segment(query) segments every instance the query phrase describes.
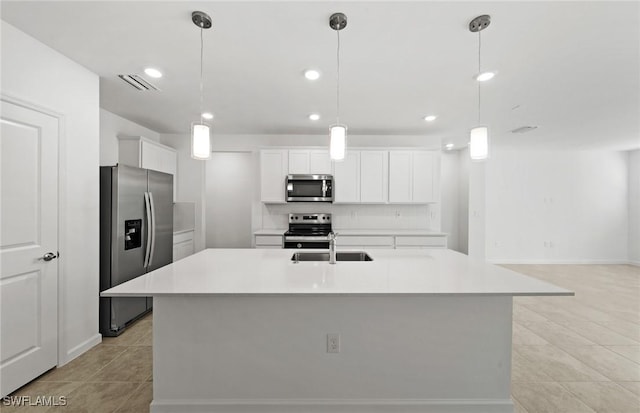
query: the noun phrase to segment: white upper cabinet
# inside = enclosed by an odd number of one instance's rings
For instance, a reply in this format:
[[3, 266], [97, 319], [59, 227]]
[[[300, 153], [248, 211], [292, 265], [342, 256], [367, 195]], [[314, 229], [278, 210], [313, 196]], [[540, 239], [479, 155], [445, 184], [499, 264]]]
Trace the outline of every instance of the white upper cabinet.
[[289, 150], [289, 159], [288, 170], [289, 174], [332, 174], [332, 167], [328, 150], [317, 150], [297, 149], [295, 150]]
[[173, 184], [173, 201], [176, 202], [177, 186], [177, 152], [175, 149], [141, 136], [119, 136], [119, 152], [118, 163], [121, 164], [158, 171], [174, 175]]
[[388, 171], [388, 151], [370, 151], [360, 151], [360, 203], [386, 203], [388, 199], [389, 176]]
[[435, 191], [436, 153], [428, 151], [389, 151], [389, 203], [428, 203], [436, 201]]
[[345, 160], [334, 162], [333, 172], [334, 180], [333, 184], [334, 192], [334, 203], [360, 203], [360, 151], [346, 151]]
[[310, 159], [309, 156], [309, 150], [289, 150], [288, 173], [291, 174], [309, 174]]
[[332, 174], [332, 165], [330, 157], [328, 150], [309, 150], [309, 173], [322, 175], [323, 174]]
[[275, 150], [260, 150], [261, 201], [269, 203], [284, 203], [286, 199], [285, 196], [285, 184], [286, 176], [289, 171], [288, 150], [273, 149]]
[[435, 184], [435, 179], [437, 162], [435, 153], [426, 151], [413, 151], [412, 170], [413, 174], [412, 185], [412, 203], [428, 203], [436, 201]]

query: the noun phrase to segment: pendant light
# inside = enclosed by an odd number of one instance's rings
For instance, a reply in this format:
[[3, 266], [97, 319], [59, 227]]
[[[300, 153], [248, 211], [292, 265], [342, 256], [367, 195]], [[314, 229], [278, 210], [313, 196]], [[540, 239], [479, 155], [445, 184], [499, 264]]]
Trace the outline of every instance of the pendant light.
[[[488, 126], [481, 124], [481, 79], [478, 77], [478, 126], [474, 127], [470, 132], [470, 147], [469, 152], [472, 160], [484, 160], [488, 158], [489, 154], [489, 145]], [[478, 76], [482, 74], [481, 67], [481, 31], [487, 28], [490, 23], [490, 15], [481, 15], [472, 20], [469, 24], [469, 30], [474, 33], [478, 32]]]
[[346, 148], [347, 129], [346, 125], [340, 124], [340, 42], [340, 38], [339, 34], [341, 30], [345, 28], [347, 24], [347, 18], [345, 14], [341, 13], [335, 13], [330, 16], [329, 25], [331, 28], [337, 32], [337, 91], [336, 95], [337, 113], [336, 111], [337, 117], [336, 124], [330, 126], [330, 158], [335, 161], [343, 160], [345, 156]]
[[211, 146], [210, 129], [209, 125], [204, 122], [203, 115], [203, 30], [208, 29], [212, 27], [212, 21], [209, 15], [200, 11], [194, 11], [192, 14], [192, 20], [194, 24], [200, 28], [200, 120], [191, 124], [191, 158], [199, 160], [206, 160], [211, 158]]

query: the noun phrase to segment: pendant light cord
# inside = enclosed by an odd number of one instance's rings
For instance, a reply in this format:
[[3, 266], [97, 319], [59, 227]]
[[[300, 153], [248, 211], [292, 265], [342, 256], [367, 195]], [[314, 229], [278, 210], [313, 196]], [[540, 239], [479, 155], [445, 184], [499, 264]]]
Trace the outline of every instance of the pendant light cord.
[[203, 113], [203, 28], [204, 22], [201, 22], [200, 29], [200, 85], [200, 112], [201, 124], [204, 123], [202, 115]]
[[[481, 30], [479, 30], [478, 33], [478, 45], [479, 43], [478, 50], [478, 75], [482, 74], [481, 69]], [[483, 82], [477, 81], [478, 85], [478, 125], [480, 125], [481, 119], [481, 83]]]
[[339, 118], [340, 116], [340, 35], [339, 37], [340, 29], [336, 30], [337, 34], [337, 54], [336, 52], [337, 58], [337, 92], [336, 96], [337, 102], [337, 124], [340, 124]]

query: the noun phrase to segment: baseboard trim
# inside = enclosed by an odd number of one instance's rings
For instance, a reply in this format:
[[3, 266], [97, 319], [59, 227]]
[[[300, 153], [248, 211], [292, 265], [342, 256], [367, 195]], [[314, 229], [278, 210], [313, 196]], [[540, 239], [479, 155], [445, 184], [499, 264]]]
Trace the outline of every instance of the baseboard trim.
[[627, 264], [640, 267], [640, 261], [630, 260], [627, 263]]
[[635, 264], [631, 261], [625, 260], [592, 259], [571, 260], [537, 259], [487, 259], [486, 262], [493, 264], [512, 264], [535, 265], [555, 265], [559, 264], [570, 265], [628, 265], [626, 264], [636, 265], [640, 264]]
[[449, 399], [445, 400], [433, 399], [402, 399], [338, 400], [324, 399], [320, 400], [300, 399], [242, 399], [184, 400], [154, 399], [151, 405], [151, 413], [303, 413], [411, 413], [513, 413], [514, 406], [511, 399]]
[[84, 353], [93, 347], [101, 343], [103, 337], [99, 334], [96, 334], [78, 345], [67, 351], [65, 360], [59, 360], [58, 367], [63, 366]]

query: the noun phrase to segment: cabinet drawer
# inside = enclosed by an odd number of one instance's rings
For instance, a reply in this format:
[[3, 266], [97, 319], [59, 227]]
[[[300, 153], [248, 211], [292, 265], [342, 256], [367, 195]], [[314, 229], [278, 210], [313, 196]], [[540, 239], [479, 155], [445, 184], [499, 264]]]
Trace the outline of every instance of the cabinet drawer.
[[435, 247], [446, 248], [446, 236], [396, 236], [396, 247]]
[[393, 236], [338, 236], [337, 240], [337, 244], [343, 246], [376, 246], [393, 248]]
[[177, 244], [183, 242], [191, 240], [193, 240], [193, 231], [185, 231], [187, 232], [183, 232], [176, 234], [173, 235], [173, 244]]
[[194, 247], [193, 240], [187, 240], [173, 245], [173, 260], [174, 262], [191, 255], [194, 253]]
[[255, 238], [255, 242], [256, 246], [275, 246], [282, 247], [282, 236], [276, 235], [256, 235]]

